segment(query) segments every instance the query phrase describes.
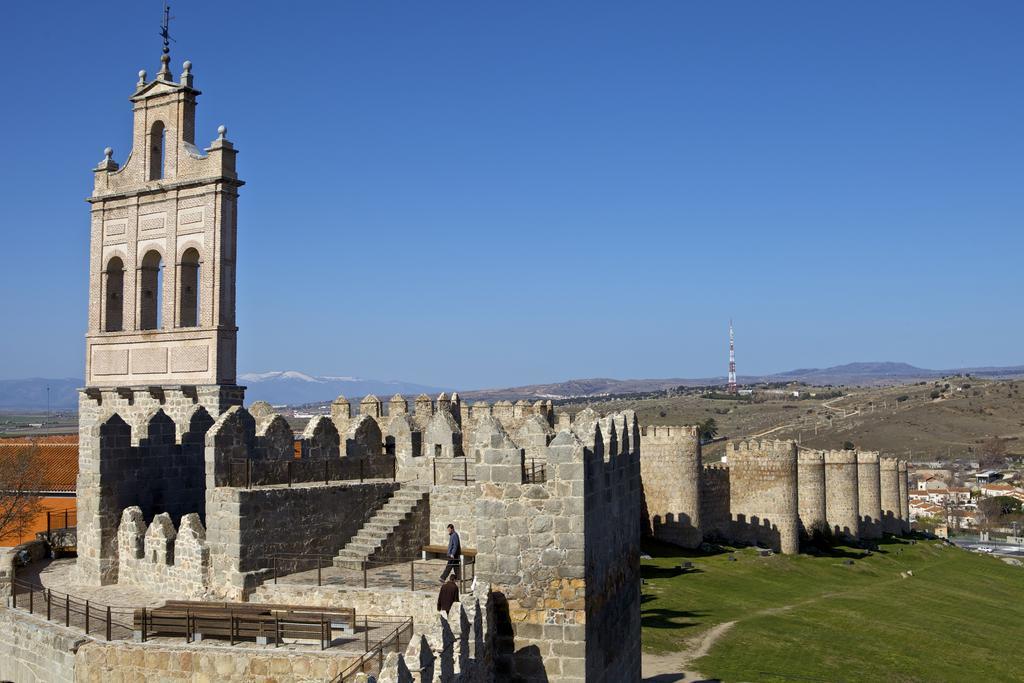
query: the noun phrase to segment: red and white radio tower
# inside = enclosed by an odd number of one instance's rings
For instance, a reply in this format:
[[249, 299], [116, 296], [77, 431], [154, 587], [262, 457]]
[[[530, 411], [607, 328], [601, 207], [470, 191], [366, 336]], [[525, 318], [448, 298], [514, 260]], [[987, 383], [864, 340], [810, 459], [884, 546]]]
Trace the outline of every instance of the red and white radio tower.
[[727, 393], [737, 393], [738, 388], [737, 386], [736, 369], [734, 343], [734, 336], [732, 320], [730, 318], [729, 331], [729, 361], [728, 374]]

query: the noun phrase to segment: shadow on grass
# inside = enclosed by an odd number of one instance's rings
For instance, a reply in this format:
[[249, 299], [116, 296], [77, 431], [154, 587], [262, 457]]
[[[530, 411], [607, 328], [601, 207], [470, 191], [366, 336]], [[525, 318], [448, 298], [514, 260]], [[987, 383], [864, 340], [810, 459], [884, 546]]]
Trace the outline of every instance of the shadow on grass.
[[663, 567], [648, 565], [641, 565], [641, 577], [644, 579], [671, 579], [682, 575], [703, 573], [703, 570], [693, 567], [683, 567], [679, 566], [673, 567]]
[[837, 559], [863, 559], [869, 556], [869, 553], [864, 550], [840, 546], [816, 545], [811, 545], [806, 548], [801, 548], [802, 553], [818, 557]]
[[698, 625], [697, 618], [708, 615], [706, 612], [700, 612], [686, 611], [662, 608], [641, 608], [641, 624], [643, 628], [674, 629], [686, 628]]
[[[670, 673], [666, 674], [657, 674], [649, 677], [645, 677], [642, 679], [642, 683], [675, 683], [686, 680], [686, 676], [681, 673]], [[702, 679], [693, 683], [720, 683], [720, 679]]]
[[641, 550], [653, 559], [666, 558], [693, 558], [708, 557], [733, 552], [734, 548], [728, 546], [712, 543], [702, 543], [701, 548], [687, 549], [647, 537], [642, 539]]

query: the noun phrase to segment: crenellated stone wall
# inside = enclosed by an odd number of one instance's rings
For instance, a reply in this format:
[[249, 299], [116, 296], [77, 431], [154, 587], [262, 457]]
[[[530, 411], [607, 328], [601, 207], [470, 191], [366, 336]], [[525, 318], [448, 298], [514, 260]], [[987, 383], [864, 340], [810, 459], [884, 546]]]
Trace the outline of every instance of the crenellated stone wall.
[[826, 504], [826, 515], [830, 528], [835, 535], [855, 539], [859, 537], [860, 521], [857, 453], [852, 450], [831, 450], [825, 452]]
[[798, 453], [798, 494], [800, 523], [804, 534], [809, 535], [818, 529], [823, 529], [827, 527], [827, 518], [825, 470], [825, 456], [823, 451], [800, 449]]
[[880, 457], [879, 452], [857, 452], [858, 474], [858, 513], [860, 517], [860, 537], [869, 540], [882, 538], [884, 529], [881, 504]]
[[77, 485], [79, 577], [83, 583], [108, 584], [117, 582], [116, 536], [121, 513], [127, 507], [138, 506], [147, 520], [164, 511], [176, 522], [185, 514], [195, 512], [203, 516], [205, 507], [204, 440], [215, 419], [231, 406], [241, 403], [243, 387], [218, 387], [166, 388], [154, 387], [144, 391], [136, 389], [86, 389], [81, 392], [79, 403], [79, 472]]
[[704, 464], [700, 483], [701, 509], [701, 517], [703, 528], [703, 538], [714, 541], [722, 541], [731, 539], [731, 516], [729, 466], [725, 463], [719, 462]]
[[899, 495], [900, 517], [899, 515], [901, 533], [906, 534], [910, 532], [909, 493], [908, 471], [907, 462], [901, 459], [898, 463], [898, 479]]
[[897, 534], [902, 533], [901, 491], [899, 481], [898, 459], [883, 456], [880, 460], [880, 504], [883, 517], [884, 533]]
[[[584, 450], [586, 606], [586, 661], [585, 680], [606, 683], [638, 680], [640, 671], [640, 535], [642, 498], [640, 465], [641, 441], [640, 429], [632, 410], [610, 416], [604, 454], [596, 450], [589, 454]], [[562, 671], [564, 680], [572, 680], [574, 672], [562, 662]], [[560, 463], [562, 473], [567, 466]], [[567, 451], [562, 451], [563, 463]]]
[[647, 518], [647, 529], [655, 538], [689, 548], [695, 548], [702, 543], [704, 523], [701, 518], [701, 491], [700, 480], [702, 472], [701, 446], [697, 427], [646, 426], [641, 429], [641, 449], [643, 456], [640, 461], [643, 490], [643, 500]]
[[180, 529], [176, 529], [168, 514], [160, 513], [147, 527], [140, 509], [134, 506], [123, 511], [118, 533], [119, 584], [150, 588], [157, 585], [168, 594], [183, 599], [202, 598], [208, 594], [210, 585], [210, 555], [206, 540], [206, 532], [196, 513], [182, 516]]
[[747, 441], [733, 444], [729, 452], [730, 506], [733, 519], [732, 538], [753, 543], [759, 543], [782, 553], [795, 553], [799, 551], [799, 530], [797, 478], [797, 444], [791, 441]]

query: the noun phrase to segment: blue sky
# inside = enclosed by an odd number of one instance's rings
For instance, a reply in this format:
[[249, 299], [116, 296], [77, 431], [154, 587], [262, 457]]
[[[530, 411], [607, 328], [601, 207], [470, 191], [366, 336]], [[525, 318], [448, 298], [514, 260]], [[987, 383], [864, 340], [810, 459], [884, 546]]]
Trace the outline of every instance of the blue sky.
[[[190, 58], [200, 97], [196, 142], [211, 141], [222, 122], [240, 151], [239, 301], [239, 372], [284, 369], [472, 388], [592, 376], [657, 377], [725, 374], [727, 319], [736, 318], [739, 372], [747, 374], [865, 360], [902, 360], [932, 368], [1023, 363], [1024, 91], [1024, 4], [1017, 2], [786, 3], [649, 1], [643, 2], [200, 2], [174, 2], [172, 66]], [[130, 150], [130, 96], [139, 70], [159, 68], [159, 1], [8, 4], [0, 36], [6, 96], [0, 123], [7, 136], [0, 176], [5, 260], [0, 273], [0, 377], [79, 376], [83, 369], [90, 171], [109, 144], [122, 162]]]

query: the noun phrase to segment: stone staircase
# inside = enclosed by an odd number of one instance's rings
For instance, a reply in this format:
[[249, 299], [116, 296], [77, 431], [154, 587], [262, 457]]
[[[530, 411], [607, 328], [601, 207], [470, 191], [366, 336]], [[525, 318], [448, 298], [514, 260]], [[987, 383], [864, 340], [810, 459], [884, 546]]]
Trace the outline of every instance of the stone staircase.
[[408, 484], [402, 486], [383, 507], [370, 518], [334, 559], [333, 564], [341, 568], [360, 570], [364, 561], [375, 562], [416, 557], [421, 546], [429, 541], [429, 485]]

